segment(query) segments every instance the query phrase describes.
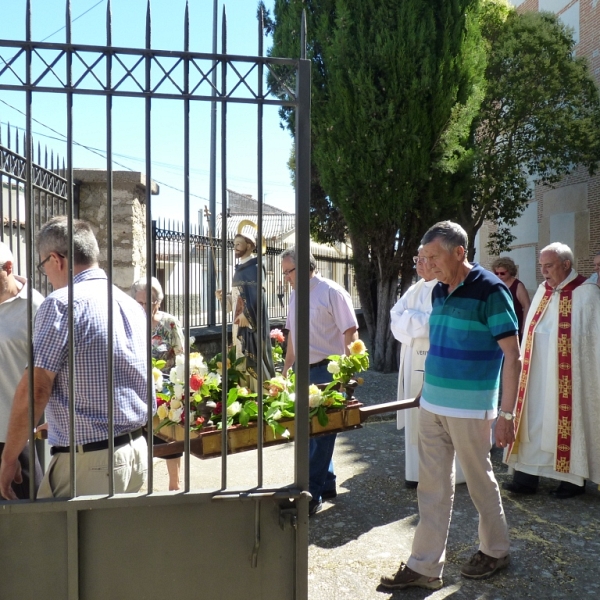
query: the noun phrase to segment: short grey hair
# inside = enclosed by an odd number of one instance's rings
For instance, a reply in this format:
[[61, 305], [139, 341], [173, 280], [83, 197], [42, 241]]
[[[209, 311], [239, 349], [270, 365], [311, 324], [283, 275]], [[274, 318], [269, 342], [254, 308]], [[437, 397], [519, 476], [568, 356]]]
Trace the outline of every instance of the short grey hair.
[[[153, 302], [162, 302], [164, 295], [162, 287], [159, 281], [155, 277], [151, 277], [151, 284], [152, 296]], [[134, 299], [139, 291], [145, 291], [147, 286], [147, 281], [146, 277], [143, 277], [134, 282], [130, 290], [130, 294]]]
[[[41, 255], [55, 252], [65, 257], [69, 256], [68, 216], [57, 216], [46, 222], [38, 233], [36, 239], [38, 251]], [[91, 226], [83, 220], [73, 219], [73, 243], [74, 249], [73, 264], [83, 266], [89, 266], [97, 264], [99, 255], [99, 247]]]
[[451, 221], [442, 221], [433, 225], [425, 234], [421, 240], [423, 246], [432, 242], [437, 239], [446, 250], [450, 252], [455, 248], [461, 246], [466, 250], [468, 246], [468, 236], [463, 227], [456, 223]]
[[12, 252], [8, 246], [4, 242], [0, 242], [0, 269], [3, 269], [6, 262], [14, 263], [14, 258]]
[[572, 251], [569, 246], [563, 243], [559, 242], [555, 242], [550, 244], [545, 247], [540, 251], [540, 255], [544, 252], [553, 252], [563, 261], [569, 260], [572, 267], [574, 264], [574, 256]]
[[[287, 249], [286, 249], [281, 253], [280, 257], [282, 261], [286, 258], [289, 258], [296, 266], [296, 253], [295, 246], [293, 246]], [[317, 268], [316, 260], [313, 255], [309, 251], [309, 271], [314, 272]]]

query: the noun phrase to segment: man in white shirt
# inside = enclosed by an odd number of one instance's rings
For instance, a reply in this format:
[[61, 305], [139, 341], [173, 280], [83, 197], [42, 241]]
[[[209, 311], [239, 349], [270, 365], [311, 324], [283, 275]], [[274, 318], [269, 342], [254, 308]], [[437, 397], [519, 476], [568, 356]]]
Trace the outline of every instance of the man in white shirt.
[[[310, 300], [309, 348], [310, 371], [309, 375], [311, 384], [326, 383], [332, 380], [332, 376], [327, 370], [328, 356], [349, 354], [349, 344], [357, 338], [358, 325], [350, 297], [347, 291], [336, 283], [317, 274], [315, 258], [310, 254], [309, 272]], [[310, 439], [309, 470], [309, 491], [312, 496], [309, 506], [309, 515], [313, 515], [321, 509], [323, 499], [334, 498], [337, 494], [332, 458], [337, 434], [331, 434]], [[283, 372], [284, 377], [295, 361], [294, 345], [296, 336], [295, 311], [295, 292], [291, 293], [286, 328], [290, 332]], [[293, 247], [282, 252], [282, 271], [286, 280], [295, 289], [296, 254]]]
[[[2, 370], [2, 377], [0, 377], [0, 456], [5, 444], [13, 397], [18, 384], [27, 365], [29, 344], [27, 325], [27, 311], [28, 293], [32, 298], [32, 310], [34, 316], [43, 299], [40, 293], [30, 287], [27, 280], [14, 274], [14, 259], [10, 248], [0, 241], [0, 363]], [[41, 468], [36, 458], [36, 463], [31, 469], [29, 462], [29, 448], [27, 444], [19, 456], [19, 461], [21, 465], [22, 483], [13, 483], [14, 492], [19, 499], [29, 499], [29, 475], [34, 474], [37, 489], [42, 477]]]

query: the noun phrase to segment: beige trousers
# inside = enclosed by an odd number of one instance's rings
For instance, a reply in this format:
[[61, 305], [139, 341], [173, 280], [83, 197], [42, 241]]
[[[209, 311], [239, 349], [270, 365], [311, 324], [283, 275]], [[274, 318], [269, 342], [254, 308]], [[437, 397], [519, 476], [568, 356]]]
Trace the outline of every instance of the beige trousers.
[[430, 577], [440, 577], [443, 571], [448, 533], [450, 524], [454, 497], [454, 459], [455, 453], [462, 466], [470, 495], [479, 514], [479, 550], [488, 555], [497, 558], [505, 556], [509, 553], [510, 545], [507, 526], [497, 482], [494, 475], [489, 453], [491, 448], [491, 420], [487, 420], [447, 417], [436, 415], [420, 407], [419, 432], [419, 484], [417, 489], [420, 518], [414, 537], [411, 556], [407, 562], [408, 566], [418, 573]]
[[[138, 492], [146, 480], [148, 464], [148, 450], [146, 438], [142, 436], [114, 449], [114, 494]], [[76, 496], [91, 495], [107, 495], [109, 490], [108, 467], [108, 450], [99, 450], [91, 452], [77, 452], [76, 461]], [[38, 491], [38, 498], [71, 497], [70, 484], [70, 453], [56, 453], [52, 459]]]

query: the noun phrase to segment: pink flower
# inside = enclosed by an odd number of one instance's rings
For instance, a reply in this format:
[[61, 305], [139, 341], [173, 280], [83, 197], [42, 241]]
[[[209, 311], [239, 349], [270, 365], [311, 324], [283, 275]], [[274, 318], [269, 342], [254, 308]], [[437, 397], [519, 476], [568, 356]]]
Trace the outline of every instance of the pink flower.
[[280, 329], [273, 329], [270, 333], [270, 337], [274, 340], [279, 343], [283, 343], [285, 339], [285, 337], [283, 333]]

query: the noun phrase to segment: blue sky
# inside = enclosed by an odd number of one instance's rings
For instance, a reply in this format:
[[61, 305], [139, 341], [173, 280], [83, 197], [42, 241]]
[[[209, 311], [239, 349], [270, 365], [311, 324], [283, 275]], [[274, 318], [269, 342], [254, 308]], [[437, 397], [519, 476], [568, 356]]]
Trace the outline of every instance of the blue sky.
[[[152, 216], [183, 219], [183, 195], [175, 190], [183, 188], [183, 104], [177, 101], [154, 101], [152, 109], [152, 151], [153, 179], [159, 182], [161, 192], [152, 202]], [[228, 188], [256, 197], [256, 108], [248, 105], [231, 105], [228, 109]], [[294, 211], [294, 195], [287, 166], [292, 140], [288, 132], [281, 129], [276, 107], [264, 107], [264, 182], [265, 202], [290, 211]], [[113, 146], [115, 171], [128, 168], [144, 172], [144, 104], [142, 99], [115, 98], [113, 104]], [[74, 167], [79, 168], [105, 168], [106, 161], [102, 156], [105, 145], [105, 98], [75, 95], [73, 137], [78, 144], [74, 150]], [[206, 205], [209, 192], [209, 103], [194, 102], [191, 109], [191, 220], [195, 222], [197, 212]], [[66, 113], [64, 95], [35, 93], [33, 101], [34, 133], [36, 141], [60, 154], [65, 155]], [[225, 5], [227, 16], [229, 53], [252, 56], [258, 53], [256, 0], [219, 0], [219, 18]], [[183, 50], [184, 0], [152, 0], [152, 47], [156, 49]], [[144, 47], [146, 0], [112, 0], [113, 46]], [[103, 46], [106, 41], [106, 0], [72, 0], [72, 42]], [[32, 0], [32, 36], [35, 41], [65, 42], [65, 0]], [[190, 0], [190, 50], [200, 52], [212, 52], [212, 0]], [[0, 0], [0, 39], [25, 39], [25, 0]], [[0, 90], [0, 120], [4, 137], [6, 123], [19, 127], [24, 126], [25, 95]], [[269, 9], [274, 0], [266, 0]], [[271, 44], [265, 39], [265, 49]]]

